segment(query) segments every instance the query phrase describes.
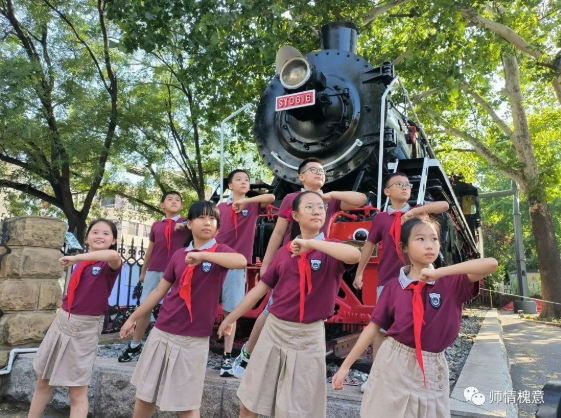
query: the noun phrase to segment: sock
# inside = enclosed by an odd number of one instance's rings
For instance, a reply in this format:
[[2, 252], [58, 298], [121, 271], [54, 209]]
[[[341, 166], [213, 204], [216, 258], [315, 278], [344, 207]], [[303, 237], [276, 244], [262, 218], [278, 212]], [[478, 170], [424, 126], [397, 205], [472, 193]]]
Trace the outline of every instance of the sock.
[[130, 343], [130, 347], [133, 349], [136, 349], [140, 344], [141, 346], [141, 342], [136, 343], [136, 342], [131, 341]]

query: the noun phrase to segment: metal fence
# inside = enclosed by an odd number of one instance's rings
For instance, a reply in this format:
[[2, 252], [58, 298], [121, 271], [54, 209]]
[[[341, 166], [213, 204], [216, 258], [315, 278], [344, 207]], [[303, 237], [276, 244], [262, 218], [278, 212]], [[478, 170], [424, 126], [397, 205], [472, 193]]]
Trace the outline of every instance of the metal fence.
[[[121, 238], [117, 251], [121, 255], [123, 262], [121, 271], [113, 288], [109, 300], [109, 308], [105, 318], [104, 333], [115, 332], [119, 331], [123, 323], [134, 310], [139, 302], [141, 287], [139, 283], [139, 277], [144, 261], [145, 251], [144, 240], [141, 240], [140, 245], [135, 245], [134, 238], [129, 246], [125, 244], [124, 238]], [[64, 292], [66, 292], [72, 272], [75, 266], [68, 270], [65, 275], [64, 284]], [[68, 254], [68, 247], [66, 246], [61, 250], [64, 254]], [[155, 309], [154, 315], [157, 316], [157, 309]], [[87, 246], [84, 252], [88, 251]]]

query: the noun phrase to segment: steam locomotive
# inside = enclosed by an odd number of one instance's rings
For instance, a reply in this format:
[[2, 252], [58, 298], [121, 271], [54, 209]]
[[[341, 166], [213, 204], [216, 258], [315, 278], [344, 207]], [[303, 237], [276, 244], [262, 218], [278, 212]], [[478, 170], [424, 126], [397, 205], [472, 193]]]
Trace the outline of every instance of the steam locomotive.
[[[383, 194], [382, 179], [389, 173], [398, 171], [408, 175], [413, 186], [410, 204], [441, 200], [449, 202], [450, 210], [441, 217], [442, 234], [441, 263], [453, 263], [479, 256], [478, 240], [479, 206], [476, 188], [457, 179], [450, 179], [442, 169], [415, 113], [406, 91], [390, 62], [374, 67], [357, 53], [357, 27], [351, 22], [334, 22], [323, 26], [320, 33], [321, 50], [304, 55], [291, 46], [282, 46], [276, 57], [276, 75], [268, 85], [260, 100], [255, 118], [255, 137], [259, 155], [276, 176], [268, 188], [277, 197], [276, 208], [285, 195], [300, 189], [297, 168], [303, 159], [312, 156], [320, 159], [326, 171], [325, 192], [336, 190], [352, 190], [366, 193], [369, 198], [367, 207], [339, 213], [332, 221], [329, 236], [360, 246], [366, 240], [372, 219], [389, 204]], [[352, 290], [353, 272], [346, 274], [340, 290], [334, 314], [326, 323], [342, 324], [349, 332], [367, 324], [376, 301], [377, 267], [383, 249], [380, 245], [371, 258], [363, 277], [363, 291]], [[273, 210], [259, 219], [254, 249], [256, 266], [249, 268], [248, 287], [253, 287], [276, 217]], [[255, 319], [266, 304], [264, 300], [245, 316]]]

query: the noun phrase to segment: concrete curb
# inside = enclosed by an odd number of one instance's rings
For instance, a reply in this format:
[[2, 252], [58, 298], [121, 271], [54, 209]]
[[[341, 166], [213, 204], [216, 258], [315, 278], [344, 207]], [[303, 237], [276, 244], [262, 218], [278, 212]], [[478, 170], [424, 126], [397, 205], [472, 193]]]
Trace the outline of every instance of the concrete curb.
[[[452, 413], [452, 417], [461, 418], [467, 417], [474, 418], [502, 417], [511, 418], [518, 418], [518, 409], [516, 404], [490, 403], [491, 391], [512, 391], [513, 387], [510, 372], [510, 366], [502, 335], [502, 329], [499, 323], [497, 310], [492, 310], [487, 313], [477, 337], [450, 398]], [[464, 390], [469, 387], [474, 387], [486, 397], [484, 405], [479, 406], [467, 401], [464, 396]]]

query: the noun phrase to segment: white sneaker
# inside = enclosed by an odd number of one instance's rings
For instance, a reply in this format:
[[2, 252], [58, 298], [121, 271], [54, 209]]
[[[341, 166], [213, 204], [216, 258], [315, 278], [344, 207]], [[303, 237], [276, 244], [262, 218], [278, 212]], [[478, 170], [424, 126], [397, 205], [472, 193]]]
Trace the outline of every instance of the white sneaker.
[[368, 381], [367, 383], [367, 381], [365, 382], [361, 385], [361, 391], [363, 394], [367, 386]]
[[235, 359], [232, 366], [233, 374], [236, 378], [241, 379], [249, 362], [250, 354], [245, 351], [246, 344], [244, 344], [239, 355]]

